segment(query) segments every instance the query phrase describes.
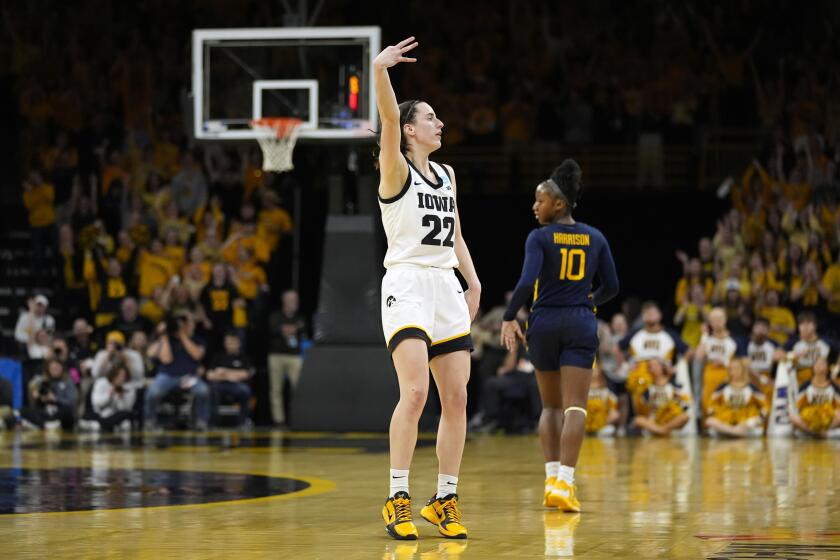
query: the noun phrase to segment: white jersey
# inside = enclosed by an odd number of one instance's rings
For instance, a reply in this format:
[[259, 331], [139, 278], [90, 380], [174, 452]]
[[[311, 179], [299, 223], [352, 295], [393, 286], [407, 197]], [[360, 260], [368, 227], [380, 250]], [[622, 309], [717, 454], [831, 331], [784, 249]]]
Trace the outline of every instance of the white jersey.
[[720, 337], [704, 334], [701, 338], [699, 345], [705, 350], [706, 360], [707, 363], [717, 363], [727, 367], [732, 359], [735, 355], [737, 350], [737, 343], [729, 336]]
[[824, 340], [819, 338], [813, 342], [809, 342], [799, 339], [791, 346], [790, 351], [794, 356], [794, 364], [797, 370], [806, 369], [811, 369], [819, 358], [828, 358], [831, 351], [831, 346]]
[[657, 359], [672, 363], [676, 350], [676, 344], [673, 338], [667, 331], [663, 330], [652, 332], [642, 329], [633, 335], [629, 342], [629, 351], [634, 362], [639, 362]]
[[382, 220], [388, 243], [388, 247], [384, 261], [385, 269], [400, 264], [409, 264], [447, 269], [456, 268], [459, 264], [454, 250], [456, 215], [456, 201], [451, 179], [442, 165], [429, 161], [430, 167], [437, 177], [437, 183], [430, 182], [406, 157], [410, 172], [400, 193], [389, 199], [379, 198]]
[[751, 340], [748, 345], [747, 349], [747, 353], [749, 360], [750, 371], [756, 374], [769, 374], [772, 370], [774, 361], [773, 357], [776, 347], [770, 340], [766, 340], [761, 345]]

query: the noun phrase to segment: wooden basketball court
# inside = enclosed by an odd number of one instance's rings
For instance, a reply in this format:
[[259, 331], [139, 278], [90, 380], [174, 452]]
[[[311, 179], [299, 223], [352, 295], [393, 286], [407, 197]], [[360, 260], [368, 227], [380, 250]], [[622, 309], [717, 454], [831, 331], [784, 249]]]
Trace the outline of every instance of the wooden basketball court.
[[584, 513], [573, 516], [541, 508], [543, 468], [536, 437], [477, 437], [468, 442], [459, 488], [469, 541], [446, 541], [418, 516], [423, 502], [433, 493], [437, 477], [433, 441], [426, 436], [418, 448], [410, 479], [421, 540], [401, 544], [386, 537], [379, 514], [387, 489], [387, 441], [382, 434], [214, 433], [89, 437], [35, 433], [0, 433], [0, 538], [3, 558], [262, 558], [389, 559], [574, 557], [579, 558], [840, 558], [840, 442], [795, 440], [724, 441], [700, 439], [588, 439], [584, 445], [578, 481]]

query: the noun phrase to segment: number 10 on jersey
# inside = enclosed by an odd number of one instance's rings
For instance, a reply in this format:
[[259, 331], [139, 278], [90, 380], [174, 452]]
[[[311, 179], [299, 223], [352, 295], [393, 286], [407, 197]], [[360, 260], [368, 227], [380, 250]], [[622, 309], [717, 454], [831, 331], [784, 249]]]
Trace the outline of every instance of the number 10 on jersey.
[[584, 249], [576, 249], [560, 248], [561, 259], [559, 277], [560, 280], [578, 281], [584, 278], [585, 272], [585, 265], [586, 255]]

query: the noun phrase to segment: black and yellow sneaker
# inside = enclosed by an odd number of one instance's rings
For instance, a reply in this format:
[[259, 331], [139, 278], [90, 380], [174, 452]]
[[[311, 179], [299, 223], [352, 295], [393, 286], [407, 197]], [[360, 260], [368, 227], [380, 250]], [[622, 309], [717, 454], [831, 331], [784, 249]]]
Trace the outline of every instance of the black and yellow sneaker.
[[461, 522], [461, 513], [458, 507], [458, 498], [457, 494], [450, 494], [442, 498], [433, 497], [421, 511], [421, 516], [427, 521], [438, 526], [439, 532], [447, 538], [462, 539], [467, 539], [467, 530]]
[[399, 540], [416, 540], [418, 537], [417, 529], [412, 520], [411, 507], [411, 498], [406, 492], [402, 491], [397, 493], [386, 501], [382, 511], [382, 515], [385, 522], [385, 529], [392, 538]]

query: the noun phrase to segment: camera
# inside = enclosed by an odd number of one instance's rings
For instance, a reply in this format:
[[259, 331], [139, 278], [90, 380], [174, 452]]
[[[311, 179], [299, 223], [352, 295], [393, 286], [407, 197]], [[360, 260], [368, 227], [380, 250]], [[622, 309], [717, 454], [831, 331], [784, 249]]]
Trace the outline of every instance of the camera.
[[187, 318], [182, 315], [177, 315], [172, 317], [168, 317], [166, 320], [166, 334], [173, 336], [177, 336], [180, 330], [182, 324], [186, 322]]
[[39, 384], [37, 393], [39, 397], [46, 397], [51, 391], [51, 385], [49, 381], [43, 381]]

